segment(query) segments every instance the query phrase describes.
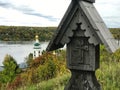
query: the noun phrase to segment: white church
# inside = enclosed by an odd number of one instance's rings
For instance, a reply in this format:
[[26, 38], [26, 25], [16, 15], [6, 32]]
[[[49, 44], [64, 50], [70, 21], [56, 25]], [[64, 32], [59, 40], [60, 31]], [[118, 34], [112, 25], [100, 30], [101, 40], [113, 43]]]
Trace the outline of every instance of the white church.
[[39, 36], [37, 35], [36, 34], [35, 39], [37, 41], [35, 41], [33, 49], [34, 49], [33, 52], [33, 59], [34, 59], [40, 56], [41, 55], [41, 51], [39, 50], [41, 50], [41, 46], [39, 40]]

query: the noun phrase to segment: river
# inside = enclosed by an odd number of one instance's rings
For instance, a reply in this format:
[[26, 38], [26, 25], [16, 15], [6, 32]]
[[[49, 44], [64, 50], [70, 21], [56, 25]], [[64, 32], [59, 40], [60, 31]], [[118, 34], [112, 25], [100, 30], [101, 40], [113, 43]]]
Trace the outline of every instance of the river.
[[[4, 59], [4, 58], [6, 55], [7, 54], [12, 55], [10, 56], [14, 56], [13, 57], [17, 62], [19, 64], [25, 61], [25, 58], [30, 54], [28, 53], [33, 53], [33, 48], [34, 42], [32, 41], [30, 42], [29, 40], [28, 42], [24, 41], [20, 42], [21, 41], [14, 42], [12, 41], [8, 42], [0, 41], [0, 66], [4, 65], [2, 63]], [[48, 44], [48, 42], [40, 42], [41, 46], [41, 51], [46, 49], [46, 48]]]

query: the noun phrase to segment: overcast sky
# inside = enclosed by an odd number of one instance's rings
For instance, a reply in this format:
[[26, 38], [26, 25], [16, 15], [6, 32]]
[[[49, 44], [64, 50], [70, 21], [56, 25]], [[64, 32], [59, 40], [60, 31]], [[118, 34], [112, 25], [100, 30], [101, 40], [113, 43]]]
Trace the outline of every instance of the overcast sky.
[[[0, 0], [0, 25], [4, 25], [21, 26], [58, 26], [60, 21], [62, 18], [68, 6], [69, 5], [71, 0]], [[109, 28], [110, 27], [120, 27], [120, 0], [96, 0], [96, 3], [94, 4], [101, 16]]]

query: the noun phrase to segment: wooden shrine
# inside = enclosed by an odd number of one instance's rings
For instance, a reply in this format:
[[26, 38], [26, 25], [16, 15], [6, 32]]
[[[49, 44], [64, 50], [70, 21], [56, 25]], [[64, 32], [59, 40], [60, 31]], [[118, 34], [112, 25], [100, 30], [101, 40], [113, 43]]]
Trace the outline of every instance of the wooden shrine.
[[55, 50], [61, 48], [66, 44], [67, 46], [67, 66], [70, 70], [72, 74], [71, 78], [68, 84], [65, 88], [65, 90], [101, 90], [100, 84], [97, 81], [95, 74], [95, 70], [99, 68], [100, 50], [99, 48], [100, 44], [104, 44], [107, 50], [111, 53], [115, 52], [119, 47], [118, 47], [116, 42], [100, 16], [94, 6], [93, 3], [95, 3], [95, 0], [72, 0], [71, 3], [68, 8], [56, 31], [54, 35], [47, 48], [47, 51], [50, 51]]

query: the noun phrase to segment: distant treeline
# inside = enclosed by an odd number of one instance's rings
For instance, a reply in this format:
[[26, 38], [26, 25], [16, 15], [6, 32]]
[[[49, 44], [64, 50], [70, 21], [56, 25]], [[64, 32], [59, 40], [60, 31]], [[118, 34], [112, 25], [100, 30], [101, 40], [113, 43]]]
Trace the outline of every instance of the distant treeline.
[[56, 27], [32, 27], [18, 26], [0, 26], [0, 41], [33, 41], [35, 38], [36, 33], [39, 37], [39, 40], [42, 41], [46, 41], [50, 40], [53, 34], [56, 29]]
[[[32, 27], [18, 26], [0, 26], [0, 41], [32, 41], [36, 38], [35, 37], [36, 34], [39, 35], [39, 40], [42, 41], [47, 41], [51, 39], [53, 34], [57, 28], [58, 27]], [[110, 30], [112, 33], [115, 39], [116, 39], [120, 40], [120, 28], [110, 28]]]
[[110, 30], [113, 35], [115, 39], [120, 40], [120, 28], [111, 28]]

